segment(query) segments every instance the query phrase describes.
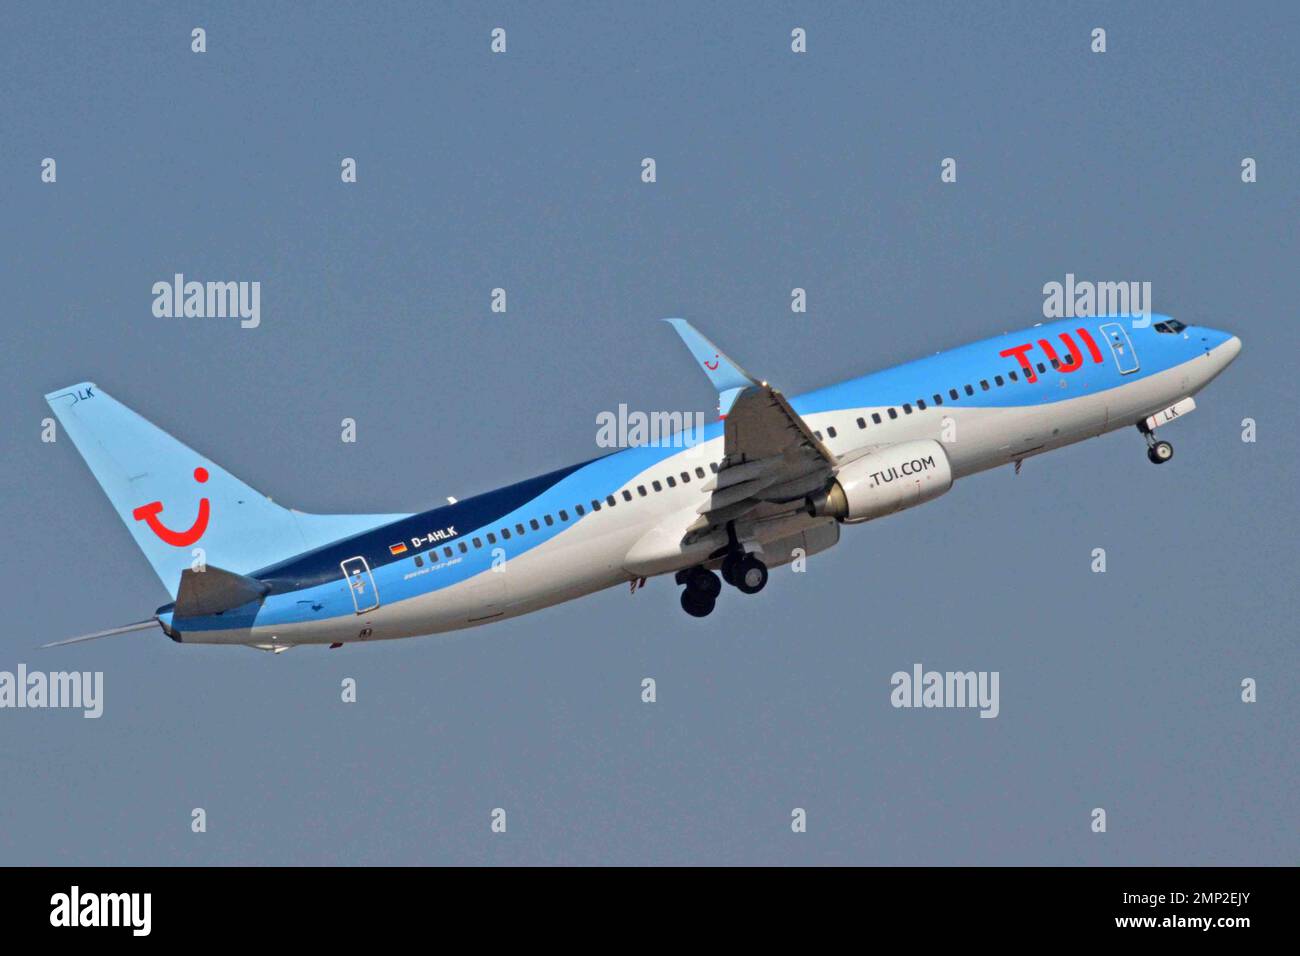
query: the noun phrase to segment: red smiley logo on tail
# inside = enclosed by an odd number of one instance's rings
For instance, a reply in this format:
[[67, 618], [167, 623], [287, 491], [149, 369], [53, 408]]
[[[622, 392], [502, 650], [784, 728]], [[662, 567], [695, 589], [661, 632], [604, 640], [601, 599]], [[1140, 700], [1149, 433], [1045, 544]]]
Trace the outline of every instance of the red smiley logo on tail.
[[[199, 502], [198, 516], [191, 527], [182, 531], [173, 531], [158, 520], [157, 516], [163, 509], [162, 502], [156, 501], [136, 508], [131, 514], [136, 521], [145, 521], [153, 532], [166, 543], [175, 547], [183, 547], [194, 543], [200, 539], [206, 530], [210, 514], [210, 505], [208, 497], [202, 497]], [[205, 483], [209, 477], [207, 470], [201, 466], [194, 470], [194, 479], [200, 483]]]
[[719, 360], [719, 356], [715, 354], [714, 360], [711, 362], [706, 360], [702, 363], [708, 370], [717, 370], [720, 364]]

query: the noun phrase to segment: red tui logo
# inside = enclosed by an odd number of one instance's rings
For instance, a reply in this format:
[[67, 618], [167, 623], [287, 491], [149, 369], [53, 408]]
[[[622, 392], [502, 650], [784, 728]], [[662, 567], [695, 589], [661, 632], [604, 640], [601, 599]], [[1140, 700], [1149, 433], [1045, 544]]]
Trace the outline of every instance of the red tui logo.
[[[1083, 357], [1069, 332], [1063, 332], [1058, 334], [1069, 354], [1069, 361], [1060, 361], [1055, 348], [1048, 339], [1038, 339], [1038, 345], [1049, 361], [1055, 365], [1057, 371], [1066, 372], [1076, 372], [1083, 364]], [[1034, 346], [1032, 342], [999, 352], [1000, 357], [1016, 357], [1020, 364], [1028, 382], [1032, 383], [1037, 381], [1033, 363], [1026, 355]], [[1104, 360], [1100, 351], [1087, 329], [1081, 327], [1076, 330], [1079, 337], [1086, 347], [1094, 363], [1102, 364]]]
[[[156, 501], [137, 507], [131, 514], [136, 521], [145, 521], [151, 530], [164, 542], [175, 547], [185, 547], [198, 541], [206, 531], [210, 515], [210, 505], [208, 497], [202, 497], [199, 502], [198, 515], [191, 527], [182, 531], [174, 531], [162, 523], [157, 516], [163, 509], [162, 502]], [[201, 484], [208, 480], [209, 474], [205, 468], [199, 467], [193, 471], [194, 480]]]

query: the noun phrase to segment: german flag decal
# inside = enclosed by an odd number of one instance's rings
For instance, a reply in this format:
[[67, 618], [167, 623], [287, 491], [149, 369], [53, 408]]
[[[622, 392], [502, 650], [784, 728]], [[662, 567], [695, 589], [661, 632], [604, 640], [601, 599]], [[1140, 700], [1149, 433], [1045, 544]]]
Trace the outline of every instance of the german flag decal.
[[406, 544], [400, 542], [389, 546], [390, 554], [396, 556], [404, 553], [408, 550]]

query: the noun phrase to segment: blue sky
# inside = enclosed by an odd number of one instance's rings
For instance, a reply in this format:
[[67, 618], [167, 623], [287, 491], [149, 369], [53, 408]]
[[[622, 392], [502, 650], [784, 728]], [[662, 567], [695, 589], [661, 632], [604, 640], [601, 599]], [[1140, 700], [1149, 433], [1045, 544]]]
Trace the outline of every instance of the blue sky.
[[[104, 671], [105, 713], [0, 710], [0, 863], [485, 863], [1282, 864], [1297, 858], [1296, 513], [1297, 10], [1293, 4], [909, 5], [487, 4], [346, 6], [135, 4], [109, 10], [59, 3], [12, 5], [0, 40], [5, 326], [0, 491], [11, 614], [0, 642], [0, 666]], [[438, 638], [283, 654], [175, 645], [152, 633], [48, 652], [36, 644], [141, 618], [168, 599], [69, 442], [41, 443], [46, 391], [89, 379], [280, 502], [319, 512], [414, 511], [594, 456], [597, 413], [618, 408], [710, 411], [715, 396], [661, 317], [685, 315], [747, 369], [792, 394], [1041, 320], [1043, 284], [1065, 277], [1151, 281], [1157, 310], [1240, 334], [1243, 356], [1168, 433], [1178, 457], [1156, 470], [1128, 430], [963, 482], [927, 507], [852, 529], [802, 576], [779, 570], [759, 597], [727, 593], [710, 619], [687, 619], [667, 578], [632, 596], [620, 588], [509, 623]], [[892, 709], [889, 676], [914, 665], [1001, 673], [1001, 714]], [[262, 282], [262, 325], [153, 317], [151, 285], [173, 276]], [[342, 157], [358, 159], [358, 183], [340, 182]], [[492, 808], [508, 810], [508, 833], [489, 832]], [[791, 28], [807, 29], [808, 53], [790, 52]], [[808, 313], [790, 312], [791, 288], [807, 289]], [[791, 808], [807, 809], [808, 833], [790, 832]], [[1089, 52], [1090, 30], [1107, 29], [1107, 53]], [[939, 182], [942, 158], [958, 160], [957, 183]], [[1259, 681], [1258, 703], [1239, 701], [1244, 677]], [[1108, 833], [1090, 832], [1092, 808], [1107, 809]], [[207, 53], [190, 52], [192, 27], [207, 29]], [[342, 418], [357, 420], [358, 442], [339, 442]], [[495, 26], [507, 29], [507, 53], [488, 51]], [[42, 158], [57, 159], [57, 183], [40, 182]], [[657, 680], [658, 703], [641, 703], [642, 678]], [[1108, 573], [1089, 572], [1095, 547], [1107, 549]], [[494, 287], [507, 289], [508, 312], [489, 311]], [[1257, 160], [1258, 182], [1241, 183], [1242, 158]], [[207, 810], [207, 833], [190, 832], [193, 807]], [[340, 703], [345, 677], [357, 680], [358, 703]], [[645, 156], [656, 158], [657, 183], [639, 181]], [[1257, 421], [1258, 441], [1242, 442], [1242, 419]]]

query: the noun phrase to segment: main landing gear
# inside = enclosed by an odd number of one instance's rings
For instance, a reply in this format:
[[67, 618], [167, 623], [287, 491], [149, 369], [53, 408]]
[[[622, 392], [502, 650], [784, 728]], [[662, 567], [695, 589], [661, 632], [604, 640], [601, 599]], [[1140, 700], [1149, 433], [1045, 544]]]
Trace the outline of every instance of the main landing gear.
[[743, 593], [754, 594], [762, 590], [768, 581], [768, 570], [765, 564], [752, 554], [728, 555], [721, 567], [722, 578]]
[[1153, 464], [1162, 464], [1172, 459], [1174, 452], [1172, 444], [1167, 441], [1157, 439], [1154, 430], [1148, 429], [1145, 423], [1138, 423], [1138, 429], [1143, 435], [1148, 446], [1147, 457]]
[[735, 554], [724, 559], [721, 569], [722, 579], [715, 573], [701, 566], [679, 571], [676, 576], [677, 583], [685, 585], [680, 598], [682, 609], [693, 617], [705, 617], [714, 610], [724, 579], [743, 593], [754, 594], [762, 590], [768, 581], [769, 574], [766, 565], [753, 554]]
[[696, 567], [678, 572], [676, 576], [677, 583], [686, 585], [681, 594], [681, 607], [690, 615], [696, 617], [705, 617], [713, 611], [722, 586], [721, 582], [717, 575], [704, 567]]

